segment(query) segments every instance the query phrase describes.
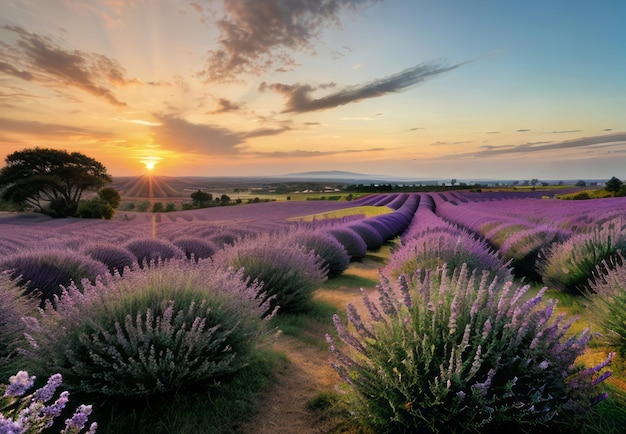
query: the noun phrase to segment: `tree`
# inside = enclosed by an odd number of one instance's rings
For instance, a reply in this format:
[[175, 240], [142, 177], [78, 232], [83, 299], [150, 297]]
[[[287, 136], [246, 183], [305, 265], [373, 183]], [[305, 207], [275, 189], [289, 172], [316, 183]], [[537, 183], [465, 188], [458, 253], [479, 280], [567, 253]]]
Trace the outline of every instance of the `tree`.
[[584, 180], [580, 180], [574, 185], [577, 187], [584, 187], [586, 186], [586, 182]]
[[34, 207], [37, 211], [57, 217], [75, 216], [83, 191], [96, 191], [113, 180], [104, 166], [96, 160], [78, 152], [67, 153], [67, 151], [42, 148], [33, 148], [15, 152], [7, 156], [5, 160], [6, 164], [0, 171], [0, 187], [5, 189], [2, 193], [3, 199]]
[[607, 186], [605, 187], [606, 191], [614, 193], [614, 194], [619, 191], [623, 184], [623, 182], [619, 179], [614, 176], [604, 184]]
[[207, 193], [200, 190], [198, 190], [190, 194], [191, 200], [192, 198], [192, 203], [195, 208], [199, 208], [208, 207], [213, 198], [211, 193]]
[[222, 194], [220, 200], [222, 204], [223, 205], [225, 205], [231, 202], [229, 201], [231, 200], [229, 196], [225, 194]]
[[152, 212], [155, 213], [160, 212], [164, 212], [164, 206], [162, 202], [154, 202], [152, 209]]
[[113, 209], [117, 209], [121, 202], [121, 197], [118, 191], [111, 187], [106, 187], [98, 190], [98, 196], [102, 199], [109, 203]]

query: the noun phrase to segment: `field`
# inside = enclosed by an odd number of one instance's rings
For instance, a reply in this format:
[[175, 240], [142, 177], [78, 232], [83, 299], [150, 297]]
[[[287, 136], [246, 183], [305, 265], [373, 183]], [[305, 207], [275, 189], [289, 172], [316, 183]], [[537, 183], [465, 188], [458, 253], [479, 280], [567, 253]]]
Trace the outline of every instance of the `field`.
[[[110, 271], [117, 266], [98, 255], [106, 248], [118, 255], [129, 252], [130, 270], [120, 267], [102, 284], [132, 292], [122, 281], [138, 286], [170, 261], [188, 275], [185, 282], [232, 285], [242, 298], [257, 275], [249, 275], [239, 287], [233, 274], [222, 279], [216, 265], [252, 270], [274, 257], [275, 250], [291, 253], [280, 258], [266, 279], [265, 289], [275, 291], [279, 312], [247, 338], [260, 344], [244, 347], [252, 353], [239, 369], [185, 388], [175, 382], [138, 395], [146, 399], [136, 400], [131, 384], [104, 397], [71, 378], [81, 374], [65, 361], [44, 356], [32, 350], [29, 357], [9, 347], [28, 345], [18, 336], [0, 336], [6, 348], [0, 370], [5, 379], [20, 369], [41, 370], [40, 378], [62, 368], [78, 399], [96, 401], [92, 418], [100, 423], [99, 432], [118, 432], [122, 429], [138, 432], [193, 432], [211, 425], [208, 432], [275, 433], [378, 432], [366, 421], [351, 416], [352, 410], [335, 387], [346, 388], [341, 369], [333, 369], [329, 361], [342, 368], [360, 344], [354, 341], [370, 334], [345, 307], [354, 306], [366, 322], [368, 303], [360, 293], [375, 294], [377, 286], [393, 285], [403, 272], [419, 280], [425, 270], [453, 269], [466, 264], [492, 279], [530, 285], [522, 300], [531, 300], [546, 285], [539, 307], [547, 309], [556, 298], [555, 314], [580, 317], [564, 334], [573, 339], [591, 328], [591, 338], [576, 362], [596, 367], [612, 353], [611, 376], [594, 380], [607, 398], [590, 408], [574, 432], [621, 432], [626, 423], [626, 366], [624, 352], [626, 335], [610, 340], [602, 338], [612, 334], [592, 295], [604, 288], [597, 274], [624, 267], [620, 252], [626, 245], [626, 198], [604, 198], [580, 201], [545, 199], [546, 191], [505, 191], [372, 194], [350, 201], [292, 200], [160, 213], [119, 211], [113, 220], [53, 219], [39, 214], [9, 213], [0, 217], [0, 267], [26, 291], [41, 298], [29, 299], [29, 307], [5, 302], [0, 309], [38, 318], [42, 327], [63, 324], [44, 299], [80, 297], [78, 282], [85, 277], [85, 294], [99, 291], [92, 269]], [[139, 198], [149, 194], [175, 198], [196, 186], [148, 182], [123, 184], [125, 197]], [[316, 286], [298, 302], [279, 288], [279, 277], [301, 266]], [[339, 246], [342, 258], [335, 251], [327, 256], [322, 280], [308, 264], [320, 265], [321, 250], [312, 256], [296, 245], [311, 234]], [[63, 332], [28, 329], [32, 336], [55, 351], [64, 341]], [[74, 321], [84, 321], [62, 303], [55, 308]], [[60, 294], [60, 285], [67, 287], [75, 280], [77, 292]], [[104, 313], [84, 300], [86, 310], [96, 316]], [[400, 405], [409, 419], [415, 401]], [[574, 428], [556, 424], [548, 429], [570, 432]], [[50, 313], [39, 318], [36, 307], [38, 302]], [[258, 305], [237, 315], [258, 315]], [[160, 281], [179, 281], [163, 270]], [[331, 353], [326, 339], [332, 339], [340, 350]], [[122, 292], [111, 299], [121, 306], [125, 296]], [[606, 314], [626, 320], [626, 314], [612, 311]], [[140, 311], [133, 311], [136, 317], [133, 327], [140, 327]], [[78, 352], [74, 359], [88, 363]], [[200, 265], [210, 256], [212, 265]], [[146, 301], [140, 297], [127, 306]], [[258, 255], [244, 262], [245, 254]], [[245, 299], [246, 306], [259, 295]], [[133, 267], [139, 277], [132, 281]], [[196, 273], [209, 273], [195, 280]], [[218, 362], [226, 367], [232, 360]]]

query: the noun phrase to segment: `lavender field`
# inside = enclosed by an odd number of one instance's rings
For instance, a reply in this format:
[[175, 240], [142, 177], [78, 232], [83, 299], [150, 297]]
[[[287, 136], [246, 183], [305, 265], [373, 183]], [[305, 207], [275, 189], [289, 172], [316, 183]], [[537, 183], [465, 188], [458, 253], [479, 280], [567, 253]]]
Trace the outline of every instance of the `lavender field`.
[[[109, 400], [170, 395], [199, 395], [217, 381], [226, 383], [248, 367], [282, 318], [309, 312], [315, 291], [384, 246], [391, 246], [390, 253], [380, 267], [380, 286], [366, 290], [362, 308], [340, 306], [328, 332], [329, 357], [353, 414], [344, 432], [384, 432], [383, 427], [437, 431], [454, 426], [459, 430], [540, 429], [568, 432], [574, 422], [588, 432], [608, 432], [626, 421], [626, 281], [626, 267], [621, 253], [626, 245], [626, 198], [567, 201], [509, 193], [477, 193], [454, 191], [442, 193], [375, 194], [352, 201], [293, 201], [252, 204], [163, 213], [118, 212], [113, 220], [52, 219], [40, 214], [6, 214], [0, 218], [0, 267], [3, 274], [0, 313], [1, 372], [6, 378], [23, 368], [37, 373], [39, 379], [61, 372], [64, 385], [76, 396], [94, 403], [95, 416], [107, 413], [96, 408]], [[388, 207], [388, 213], [372, 216], [358, 215], [302, 223], [299, 217], [363, 206]], [[98, 431], [113, 432], [107, 423], [103, 420]], [[576, 324], [568, 322], [572, 314], [582, 318]]]

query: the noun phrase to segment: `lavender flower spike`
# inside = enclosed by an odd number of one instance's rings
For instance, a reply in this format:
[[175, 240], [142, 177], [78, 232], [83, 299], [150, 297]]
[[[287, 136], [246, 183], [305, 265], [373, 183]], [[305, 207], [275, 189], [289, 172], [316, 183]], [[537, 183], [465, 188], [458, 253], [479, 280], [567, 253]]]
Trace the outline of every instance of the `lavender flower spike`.
[[4, 394], [5, 398], [9, 396], [16, 397], [23, 395], [26, 391], [33, 386], [36, 376], [29, 376], [28, 371], [19, 371], [16, 375], [9, 377], [9, 384]]

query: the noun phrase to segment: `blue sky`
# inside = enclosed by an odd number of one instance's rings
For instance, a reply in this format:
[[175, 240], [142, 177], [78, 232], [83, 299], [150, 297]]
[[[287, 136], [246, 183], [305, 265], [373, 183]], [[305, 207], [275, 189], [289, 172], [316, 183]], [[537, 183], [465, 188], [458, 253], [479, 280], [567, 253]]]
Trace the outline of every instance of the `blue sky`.
[[342, 170], [410, 178], [467, 179], [562, 179], [623, 177], [626, 160], [626, 1], [526, 1], [318, 0], [230, 0], [226, 1], [124, 0], [4, 0], [0, 6], [0, 157], [27, 147], [41, 146], [77, 150], [101, 160], [113, 175], [141, 174], [147, 166], [164, 175], [270, 175], [313, 170]]

